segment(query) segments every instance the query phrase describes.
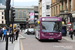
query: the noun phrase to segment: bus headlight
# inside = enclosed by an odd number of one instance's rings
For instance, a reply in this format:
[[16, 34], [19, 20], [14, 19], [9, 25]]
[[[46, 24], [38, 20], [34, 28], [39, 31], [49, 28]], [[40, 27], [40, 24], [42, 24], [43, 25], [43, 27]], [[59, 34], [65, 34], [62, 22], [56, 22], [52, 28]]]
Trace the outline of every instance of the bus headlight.
[[61, 33], [57, 36], [57, 37], [61, 36]]

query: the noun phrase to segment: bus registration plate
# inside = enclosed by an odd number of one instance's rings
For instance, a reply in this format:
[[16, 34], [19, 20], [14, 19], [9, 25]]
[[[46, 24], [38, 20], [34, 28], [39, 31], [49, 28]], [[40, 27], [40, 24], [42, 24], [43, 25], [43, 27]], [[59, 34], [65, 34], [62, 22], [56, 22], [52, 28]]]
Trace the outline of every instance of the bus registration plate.
[[48, 38], [51, 39], [55, 39], [53, 38]]

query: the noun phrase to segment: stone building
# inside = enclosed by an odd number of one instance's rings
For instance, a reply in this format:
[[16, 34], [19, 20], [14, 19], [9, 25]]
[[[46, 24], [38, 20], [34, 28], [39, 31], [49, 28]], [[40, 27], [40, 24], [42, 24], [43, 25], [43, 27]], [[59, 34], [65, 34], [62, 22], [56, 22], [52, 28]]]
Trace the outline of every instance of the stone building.
[[74, 7], [75, 3], [75, 0], [51, 0], [51, 16], [53, 16], [62, 17], [62, 18], [65, 22], [66, 25], [68, 23], [66, 22], [70, 19], [69, 18], [71, 19], [72, 18], [68, 16], [70, 15], [71, 13], [74, 20], [75, 16], [75, 5]]
[[42, 17], [50, 17], [51, 16], [50, 12], [51, 14], [50, 8], [51, 4], [51, 0], [39, 0], [39, 5], [38, 9], [39, 13], [39, 18]]

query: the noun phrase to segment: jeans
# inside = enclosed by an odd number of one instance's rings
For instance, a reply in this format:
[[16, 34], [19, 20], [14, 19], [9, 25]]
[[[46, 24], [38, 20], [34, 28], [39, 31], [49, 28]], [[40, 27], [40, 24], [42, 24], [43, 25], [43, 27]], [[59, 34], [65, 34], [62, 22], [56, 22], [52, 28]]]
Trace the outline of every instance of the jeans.
[[3, 36], [3, 40], [4, 42], [4, 38], [6, 42], [6, 38], [4, 34]]

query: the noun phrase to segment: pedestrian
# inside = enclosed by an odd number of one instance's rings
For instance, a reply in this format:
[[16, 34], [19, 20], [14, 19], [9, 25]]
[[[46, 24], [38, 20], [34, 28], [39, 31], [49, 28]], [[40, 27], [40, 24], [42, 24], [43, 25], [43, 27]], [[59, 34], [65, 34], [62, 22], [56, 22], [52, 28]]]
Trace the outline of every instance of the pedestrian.
[[75, 28], [73, 31], [75, 37]]
[[16, 31], [16, 41], [18, 39], [19, 29], [17, 26]]
[[16, 28], [13, 28], [13, 34], [14, 32], [13, 38], [14, 36], [14, 42], [15, 40], [16, 32]]
[[6, 41], [6, 37], [5, 37], [7, 30], [5, 26], [4, 25], [3, 36], [3, 42], [5, 38]]
[[73, 41], [73, 30], [71, 29], [69, 33], [70, 35], [70, 37]]
[[14, 27], [12, 32], [12, 28], [11, 30], [12, 42], [13, 44], [13, 39], [15, 42], [15, 34], [14, 33], [15, 31]]
[[10, 37], [10, 41], [11, 41], [12, 35], [11, 30], [12, 32], [12, 27], [9, 28], [10, 34], [9, 32]]
[[2, 33], [3, 35], [2, 31], [1, 26], [0, 29], [0, 36], [2, 40]]

